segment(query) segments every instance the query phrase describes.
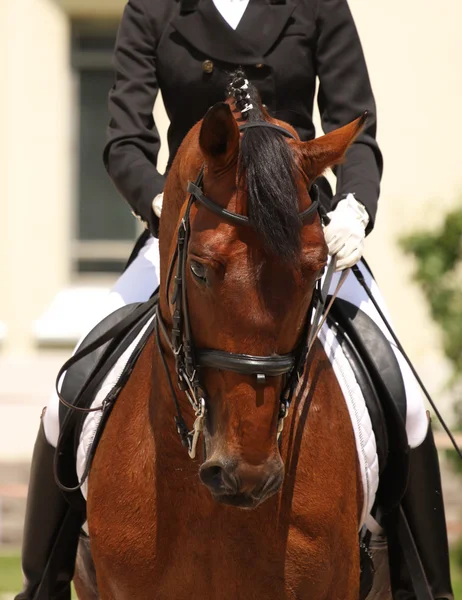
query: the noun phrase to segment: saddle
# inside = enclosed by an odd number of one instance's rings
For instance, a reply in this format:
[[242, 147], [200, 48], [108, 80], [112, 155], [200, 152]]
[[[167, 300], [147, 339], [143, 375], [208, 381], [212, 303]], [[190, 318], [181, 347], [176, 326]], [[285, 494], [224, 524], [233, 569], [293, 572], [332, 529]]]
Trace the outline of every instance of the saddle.
[[[70, 503], [80, 510], [85, 510], [86, 503], [80, 491], [81, 485], [76, 470], [76, 456], [82, 426], [97, 392], [106, 377], [130, 346], [136, 344], [108, 397], [104, 401], [101, 413], [100, 427], [93, 441], [90, 456], [94, 455], [97, 445], [115, 401], [130, 375], [139, 356], [154, 328], [154, 316], [158, 301], [157, 291], [150, 300], [144, 303], [133, 303], [120, 308], [101, 321], [87, 336], [79, 347], [77, 356], [71, 358], [62, 367], [57, 377], [58, 382], [65, 373], [59, 395], [66, 403], [61, 403], [59, 411], [60, 429], [55, 461], [55, 476], [59, 486]], [[87, 476], [91, 465], [89, 460], [86, 474]]]

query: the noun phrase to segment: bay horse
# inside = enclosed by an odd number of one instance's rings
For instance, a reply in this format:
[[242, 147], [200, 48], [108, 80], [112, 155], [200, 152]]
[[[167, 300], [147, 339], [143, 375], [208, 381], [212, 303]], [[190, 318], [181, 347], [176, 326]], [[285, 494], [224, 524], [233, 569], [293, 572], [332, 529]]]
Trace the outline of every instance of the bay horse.
[[[253, 106], [246, 120], [234, 96], [212, 107], [203, 119], [191, 129], [177, 153], [166, 182], [160, 230], [161, 281], [157, 333], [150, 337], [130, 378], [117, 401], [97, 449], [90, 473], [87, 506], [89, 536], [97, 583], [97, 590], [85, 562], [79, 559], [74, 582], [80, 599], [125, 600], [232, 600], [241, 599], [358, 600], [360, 578], [358, 528], [363, 499], [354, 435], [347, 407], [328, 358], [317, 339], [304, 366], [288, 415], [280, 413], [288, 378], [287, 359], [302, 342], [315, 284], [326, 266], [327, 252], [320, 219], [310, 197], [310, 185], [328, 168], [340, 162], [363, 125], [363, 117], [314, 141], [302, 142], [289, 124], [270, 118], [253, 88], [249, 90]], [[189, 334], [173, 348], [203, 361], [199, 371], [203, 407], [193, 413], [188, 396], [194, 401], [198, 374], [193, 372], [184, 392], [176, 386], [178, 364], [169, 339], [178, 323], [178, 296], [183, 296], [182, 328]], [[183, 428], [198, 418], [204, 441], [193, 461], [178, 437], [192, 450], [191, 438]], [[248, 356], [261, 363], [261, 376], [247, 369]], [[186, 240], [178, 251], [178, 237], [186, 232]]]

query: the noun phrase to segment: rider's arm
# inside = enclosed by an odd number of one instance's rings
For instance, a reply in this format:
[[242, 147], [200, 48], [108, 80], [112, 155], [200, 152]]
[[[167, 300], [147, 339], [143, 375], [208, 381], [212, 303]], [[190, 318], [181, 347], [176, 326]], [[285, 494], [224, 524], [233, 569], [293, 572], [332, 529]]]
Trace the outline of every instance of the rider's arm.
[[143, 0], [129, 0], [124, 12], [117, 38], [114, 58], [116, 81], [109, 95], [110, 120], [107, 143], [104, 152], [104, 162], [108, 172], [119, 191], [129, 203], [135, 213], [148, 223], [152, 232], [158, 232], [158, 220], [152, 209], [153, 198], [162, 191], [164, 186], [164, 178], [155, 167], [160, 144], [152, 113], [155, 100], [159, 89], [156, 77], [155, 60], [156, 39], [150, 19], [146, 13]]
[[337, 180], [337, 190], [333, 202], [333, 208], [350, 193], [366, 207], [369, 217], [368, 232], [372, 229], [377, 209], [382, 169], [382, 157], [376, 139], [376, 106], [360, 41], [353, 19], [346, 0], [319, 0], [317, 19], [318, 35], [316, 53], [316, 68], [320, 83], [318, 101], [323, 128], [326, 133], [355, 119], [367, 110], [369, 115], [365, 128], [349, 149], [344, 163], [335, 169]]

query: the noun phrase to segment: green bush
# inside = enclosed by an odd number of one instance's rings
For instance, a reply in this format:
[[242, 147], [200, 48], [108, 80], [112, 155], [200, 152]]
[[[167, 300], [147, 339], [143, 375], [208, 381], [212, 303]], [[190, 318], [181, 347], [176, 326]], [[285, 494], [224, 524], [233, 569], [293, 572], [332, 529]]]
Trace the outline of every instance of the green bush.
[[[462, 205], [449, 212], [440, 228], [435, 231], [418, 231], [399, 240], [403, 250], [414, 257], [415, 261], [414, 279], [420, 286], [426, 298], [432, 317], [441, 329], [444, 351], [453, 368], [453, 377], [449, 384], [455, 392], [462, 384]], [[462, 461], [454, 450], [449, 450], [445, 453], [453, 465], [456, 472], [462, 473]], [[456, 429], [462, 429], [462, 402], [458, 401], [454, 407]]]
[[0, 594], [14, 591], [19, 592], [21, 588], [22, 579], [20, 561], [19, 556], [15, 554], [16, 555], [0, 555]]
[[[415, 269], [414, 278], [423, 291], [428, 302], [432, 317], [441, 328], [444, 350], [447, 357], [451, 362], [454, 370], [454, 378], [453, 383], [462, 379], [462, 278], [459, 273], [462, 265], [462, 205], [447, 214], [441, 227], [436, 231], [420, 231], [407, 236], [400, 240], [400, 244], [403, 250], [415, 258]], [[462, 409], [460, 409], [460, 417], [462, 426]]]
[[452, 548], [451, 556], [452, 555], [453, 562], [455, 566], [461, 573], [462, 575], [462, 539], [458, 540], [460, 541]]

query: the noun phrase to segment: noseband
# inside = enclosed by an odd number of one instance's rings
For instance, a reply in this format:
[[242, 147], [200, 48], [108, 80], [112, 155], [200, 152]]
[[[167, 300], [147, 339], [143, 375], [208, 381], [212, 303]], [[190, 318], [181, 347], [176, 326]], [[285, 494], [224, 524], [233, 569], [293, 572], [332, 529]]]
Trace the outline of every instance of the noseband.
[[[200, 379], [200, 369], [207, 368], [230, 371], [247, 376], [254, 376], [258, 385], [265, 385], [267, 377], [285, 376], [284, 386], [280, 398], [280, 408], [278, 428], [278, 436], [282, 432], [283, 422], [287, 415], [297, 383], [303, 372], [315, 325], [311, 323], [316, 301], [314, 293], [305, 321], [304, 329], [298, 344], [292, 352], [284, 355], [258, 356], [234, 353], [213, 349], [197, 349], [193, 343], [188, 307], [186, 285], [186, 274], [187, 252], [190, 236], [190, 210], [195, 201], [232, 224], [251, 227], [249, 217], [229, 211], [205, 196], [202, 190], [204, 169], [203, 166], [195, 183], [190, 182], [187, 189], [190, 195], [185, 213], [178, 228], [176, 249], [169, 267], [166, 284], [167, 294], [167, 303], [174, 306], [172, 331], [170, 336], [158, 308], [156, 318], [156, 338], [161, 357], [177, 412], [175, 419], [178, 433], [191, 458], [195, 457], [197, 444], [204, 422], [207, 407], [206, 402], [207, 395]], [[196, 418], [193, 430], [189, 431], [184, 420], [160, 341], [160, 332], [175, 357], [178, 388], [185, 393], [195, 412]], [[305, 222], [319, 210], [319, 195], [317, 186], [313, 185], [310, 191], [313, 204], [299, 214], [301, 222]], [[241, 131], [250, 127], [266, 127], [278, 130], [286, 136], [295, 139], [294, 135], [282, 127], [261, 121], [240, 125]], [[169, 289], [176, 263], [176, 270], [173, 295], [169, 298]]]

